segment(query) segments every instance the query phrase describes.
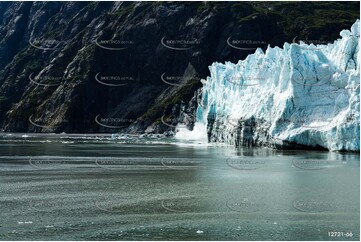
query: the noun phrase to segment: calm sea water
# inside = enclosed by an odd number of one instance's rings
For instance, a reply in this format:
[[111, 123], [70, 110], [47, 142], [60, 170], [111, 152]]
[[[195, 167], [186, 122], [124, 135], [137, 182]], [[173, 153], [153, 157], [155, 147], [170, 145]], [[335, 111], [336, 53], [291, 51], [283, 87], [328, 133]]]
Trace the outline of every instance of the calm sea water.
[[308, 151], [276, 151], [268, 148], [236, 149], [231, 147], [178, 142], [173, 139], [142, 139], [135, 137], [119, 140], [112, 140], [109, 135], [46, 135], [0, 134], [0, 240], [356, 240], [360, 240], [359, 207], [360, 155], [353, 153], [343, 153]]

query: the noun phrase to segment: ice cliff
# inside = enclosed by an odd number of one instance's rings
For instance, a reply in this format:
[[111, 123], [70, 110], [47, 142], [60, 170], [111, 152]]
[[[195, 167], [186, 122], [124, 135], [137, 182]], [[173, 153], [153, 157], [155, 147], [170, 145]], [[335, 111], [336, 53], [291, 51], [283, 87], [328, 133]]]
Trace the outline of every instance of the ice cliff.
[[340, 34], [341, 38], [328, 45], [316, 45], [303, 43], [285, 43], [283, 48], [274, 48], [268, 47], [265, 53], [259, 48], [245, 59], [236, 64], [228, 62], [224, 64], [214, 62], [210, 67], [210, 77], [203, 81], [202, 96], [197, 109], [197, 119], [193, 131], [187, 131], [183, 129], [176, 134], [176, 138], [185, 138], [190, 139], [195, 135], [197, 139], [206, 138], [208, 142], [216, 142], [247, 146], [260, 145], [275, 147], [307, 148], [326, 149], [333, 151], [339, 151], [343, 150], [354, 151], [360, 150], [360, 95], [359, 34], [359, 20], [357, 20], [349, 30], [343, 30]]

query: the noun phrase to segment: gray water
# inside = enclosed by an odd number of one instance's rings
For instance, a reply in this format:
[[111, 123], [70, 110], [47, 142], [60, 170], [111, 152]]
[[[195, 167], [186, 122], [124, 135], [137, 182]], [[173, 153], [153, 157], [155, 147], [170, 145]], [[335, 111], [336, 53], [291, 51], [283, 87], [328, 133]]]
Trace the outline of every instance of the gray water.
[[0, 240], [7, 240], [356, 240], [360, 240], [359, 205], [360, 155], [353, 153], [343, 153], [312, 151], [278, 151], [266, 148], [236, 149], [231, 147], [180, 142], [173, 139], [142, 139], [135, 137], [119, 140], [112, 140], [109, 135], [44, 135], [0, 134]]

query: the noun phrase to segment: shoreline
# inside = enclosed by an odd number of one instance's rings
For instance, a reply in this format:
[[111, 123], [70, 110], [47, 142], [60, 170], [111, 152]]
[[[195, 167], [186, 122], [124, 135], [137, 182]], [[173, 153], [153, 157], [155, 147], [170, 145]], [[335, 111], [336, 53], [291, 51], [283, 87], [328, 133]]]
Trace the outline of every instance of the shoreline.
[[[85, 137], [89, 137], [100, 138], [98, 137], [106, 138], [113, 141], [122, 140], [128, 140], [134, 138], [144, 139], [148, 139], [152, 140], [155, 139], [173, 139], [177, 142], [182, 143], [186, 140], [177, 140], [174, 135], [172, 136], [167, 136], [163, 134], [129, 134], [123, 133], [119, 134], [109, 133], [45, 133], [31, 132], [27, 133], [21, 132], [0, 132], [0, 137], [30, 138], [50, 137], [59, 138]], [[348, 150], [337, 151], [333, 151], [325, 149], [320, 149], [311, 147], [308, 149], [304, 146], [300, 145], [290, 146], [286, 145], [284, 146], [276, 144], [271, 144], [267, 146], [256, 146], [252, 147], [242, 146], [237, 146], [229, 144], [223, 143], [208, 142], [204, 144], [207, 146], [227, 146], [232, 147], [236, 149], [249, 148], [267, 148], [278, 151], [304, 151], [309, 152], [313, 151], [331, 153], [351, 154], [360, 155], [360, 150], [356, 151]], [[200, 144], [194, 140], [193, 140], [188, 140], [189, 144]], [[144, 143], [145, 145], [148, 143]]]

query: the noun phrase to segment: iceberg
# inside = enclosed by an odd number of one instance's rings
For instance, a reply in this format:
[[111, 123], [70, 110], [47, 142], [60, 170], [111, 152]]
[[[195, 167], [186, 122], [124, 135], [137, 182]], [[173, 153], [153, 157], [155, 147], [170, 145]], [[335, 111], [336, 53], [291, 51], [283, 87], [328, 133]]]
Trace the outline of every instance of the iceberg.
[[199, 137], [207, 137], [207, 142], [225, 143], [238, 146], [262, 146], [288, 148], [326, 149], [332, 151], [360, 151], [360, 95], [359, 34], [359, 20], [357, 20], [349, 30], [340, 31], [341, 38], [327, 45], [317, 45], [302, 43], [285, 43], [283, 48], [269, 46], [264, 53], [260, 48], [245, 59], [235, 64], [228, 62], [224, 64], [214, 63], [209, 67], [210, 75], [206, 80], [202, 80], [202, 98], [198, 104], [194, 131], [179, 131], [175, 137], [192, 139], [192, 133]]

